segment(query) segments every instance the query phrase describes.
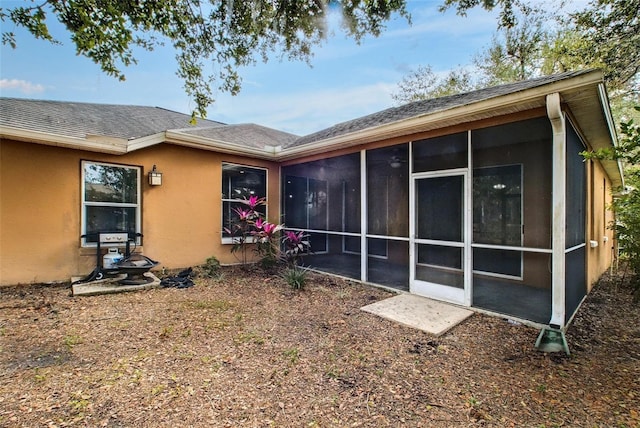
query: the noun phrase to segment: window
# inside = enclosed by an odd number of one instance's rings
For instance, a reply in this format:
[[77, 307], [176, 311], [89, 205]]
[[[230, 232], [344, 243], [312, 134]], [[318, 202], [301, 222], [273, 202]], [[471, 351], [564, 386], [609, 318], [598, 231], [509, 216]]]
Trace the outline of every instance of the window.
[[[141, 171], [139, 167], [117, 165], [102, 163], [83, 161], [82, 166], [83, 181], [82, 196], [82, 234], [95, 234], [99, 232], [125, 232], [140, 233], [140, 177]], [[86, 237], [84, 244], [97, 242], [97, 235]]]
[[[233, 164], [223, 163], [222, 168], [222, 207], [223, 211], [222, 220], [222, 226], [223, 240], [231, 242], [231, 236], [225, 229], [231, 230], [233, 224], [237, 221], [238, 217], [234, 209], [238, 207], [245, 207], [241, 201], [248, 200], [251, 196], [255, 196], [259, 198], [266, 198], [267, 180], [267, 173], [265, 169], [256, 168]], [[266, 206], [260, 206], [256, 209], [266, 218]]]

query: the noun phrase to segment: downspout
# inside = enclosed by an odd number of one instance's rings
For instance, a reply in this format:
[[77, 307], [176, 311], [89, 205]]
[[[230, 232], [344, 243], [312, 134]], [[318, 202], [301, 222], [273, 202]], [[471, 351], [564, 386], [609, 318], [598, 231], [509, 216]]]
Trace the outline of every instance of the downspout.
[[553, 145], [552, 154], [552, 223], [551, 227], [552, 237], [552, 293], [551, 316], [548, 328], [543, 328], [538, 337], [535, 346], [538, 350], [546, 352], [555, 352], [564, 351], [568, 356], [570, 353], [564, 333], [565, 319], [565, 257], [566, 235], [566, 124], [561, 107], [560, 96], [558, 92], [546, 95], [547, 115], [551, 123], [553, 135], [552, 140]]
[[565, 322], [565, 286], [566, 206], [566, 125], [564, 115], [561, 108], [560, 96], [558, 92], [546, 95], [547, 115], [551, 123], [553, 135], [552, 166], [552, 277], [552, 297], [551, 318], [549, 322], [550, 327], [556, 329], [563, 329]]

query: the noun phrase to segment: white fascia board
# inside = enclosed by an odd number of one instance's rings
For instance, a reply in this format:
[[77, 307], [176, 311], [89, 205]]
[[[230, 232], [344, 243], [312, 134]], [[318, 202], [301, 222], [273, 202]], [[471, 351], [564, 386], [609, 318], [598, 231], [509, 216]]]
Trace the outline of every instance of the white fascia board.
[[275, 160], [276, 148], [272, 146], [268, 146], [264, 148], [260, 148], [250, 147], [234, 143], [211, 139], [176, 131], [168, 130], [165, 133], [167, 143], [195, 148], [202, 150], [214, 151], [222, 153], [238, 155], [244, 155], [267, 160]]
[[142, 149], [162, 143], [166, 141], [166, 137], [165, 132], [162, 132], [130, 140], [127, 143], [127, 152], [131, 152]]
[[539, 107], [545, 107], [545, 96], [550, 93], [567, 91], [587, 85], [602, 83], [602, 73], [596, 70], [587, 74], [541, 86], [464, 105], [408, 118], [375, 127], [371, 127], [361, 130], [318, 141], [310, 144], [283, 150], [278, 155], [278, 160], [287, 160], [301, 156], [315, 154], [337, 149], [381, 140], [427, 129], [427, 125], [447, 122], [462, 123], [469, 121], [469, 117], [484, 114], [483, 118], [505, 115], [504, 110], [520, 104], [525, 105], [533, 103]]
[[12, 127], [0, 126], [0, 137], [20, 141], [58, 147], [120, 155], [127, 153], [127, 141], [110, 137], [101, 138], [97, 136], [88, 136], [88, 138], [82, 138], [66, 136], [38, 131]]
[[603, 83], [598, 84], [598, 94], [603, 111], [603, 114], [608, 127], [612, 143], [614, 146], [618, 146], [618, 140], [615, 125], [610, 107], [609, 100], [604, 82]]
[[37, 144], [118, 155], [122, 155], [166, 142], [173, 144], [196, 148], [202, 150], [214, 151], [231, 154], [250, 156], [270, 160], [275, 160], [275, 154], [280, 150], [280, 146], [268, 146], [263, 149], [249, 147], [237, 144], [200, 137], [177, 131], [166, 131], [135, 139], [127, 140], [113, 137], [94, 135], [88, 135], [84, 138], [65, 136], [20, 128], [0, 126], [0, 137]]
[[[618, 146], [618, 139], [615, 125], [610, 107], [608, 95], [604, 83], [600, 83], [598, 86], [598, 93], [606, 122], [609, 130], [611, 141], [613, 146]], [[620, 160], [616, 160], [617, 173], [619, 174], [619, 180], [612, 176], [612, 181], [624, 189], [624, 178], [622, 164]]]

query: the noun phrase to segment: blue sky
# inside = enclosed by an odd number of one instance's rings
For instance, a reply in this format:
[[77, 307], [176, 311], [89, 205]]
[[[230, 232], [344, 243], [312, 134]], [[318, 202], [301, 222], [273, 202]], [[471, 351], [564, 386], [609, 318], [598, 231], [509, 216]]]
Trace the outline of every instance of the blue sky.
[[[430, 65], [435, 72], [446, 73], [451, 69], [470, 64], [474, 55], [489, 45], [496, 28], [496, 15], [480, 9], [471, 10], [466, 18], [456, 16], [453, 10], [443, 13], [437, 12], [442, 0], [408, 1], [413, 23], [409, 26], [404, 18], [396, 17], [387, 25], [387, 29], [379, 38], [367, 37], [359, 46], [336, 27], [335, 34], [315, 49], [311, 67], [305, 63], [273, 60], [265, 64], [261, 62], [239, 70], [243, 80], [243, 90], [236, 96], [220, 93], [216, 95], [216, 103], [208, 109], [208, 118], [228, 123], [254, 123], [301, 135], [308, 134], [335, 124], [384, 109], [395, 104], [390, 95], [397, 90], [396, 85], [408, 71], [420, 65]], [[173, 52], [168, 48], [158, 49], [150, 53], [140, 51], [137, 55], [139, 63], [124, 70], [127, 79], [124, 83], [106, 75], [88, 58], [77, 56], [67, 35], [55, 26], [51, 31], [64, 44], [60, 46], [37, 40], [4, 22], [1, 31], [14, 30], [17, 34], [18, 49], [2, 46], [0, 60], [0, 96], [114, 104], [151, 105], [190, 114], [194, 106], [183, 90], [182, 81], [175, 76], [176, 65]], [[3, 7], [22, 2], [2, 0]]]

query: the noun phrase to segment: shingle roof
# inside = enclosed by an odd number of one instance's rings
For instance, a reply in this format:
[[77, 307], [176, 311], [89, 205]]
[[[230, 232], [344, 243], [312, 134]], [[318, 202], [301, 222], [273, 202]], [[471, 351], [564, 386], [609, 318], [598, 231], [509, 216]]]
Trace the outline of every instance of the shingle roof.
[[0, 125], [64, 136], [84, 139], [90, 135], [112, 137], [130, 140], [169, 131], [198, 136], [224, 143], [233, 143], [247, 147], [260, 148], [267, 146], [278, 146], [295, 141], [299, 136], [254, 124], [227, 125], [220, 122], [202, 119], [198, 119], [195, 125], [189, 124], [192, 116], [157, 107], [84, 103], [24, 99], [16, 98], [0, 98]]
[[569, 72], [486, 88], [469, 92], [437, 98], [418, 101], [385, 110], [338, 124], [320, 131], [304, 136], [285, 146], [287, 148], [300, 146], [370, 128], [432, 113], [466, 105], [493, 98], [518, 92], [592, 72], [594, 70], [583, 70], [585, 71]]
[[232, 143], [251, 148], [263, 148], [267, 146], [280, 146], [284, 149], [298, 147], [384, 125], [459, 107], [502, 96], [512, 94], [589, 73], [594, 70], [574, 71], [522, 81], [444, 97], [419, 101], [388, 109], [338, 124], [303, 137], [254, 124], [227, 125], [220, 122], [199, 119], [195, 125], [189, 125], [191, 116], [156, 107], [33, 100], [14, 98], [0, 98], [0, 125], [70, 137], [85, 138], [89, 135], [106, 136], [130, 140], [168, 131], [195, 136], [214, 142]]
[[0, 125], [73, 137], [84, 138], [88, 135], [96, 135], [120, 138], [127, 140], [143, 137], [176, 128], [186, 128], [221, 127], [223, 123], [209, 120], [199, 119], [195, 125], [189, 125], [190, 115], [180, 113], [157, 107], [83, 103], [40, 100], [33, 100], [14, 98], [0, 98]]
[[239, 124], [235, 125], [230, 125], [215, 127], [180, 130], [181, 132], [221, 141], [232, 142], [249, 147], [262, 148], [266, 145], [273, 146], [279, 146], [292, 143], [300, 137], [296, 135], [254, 124]]

